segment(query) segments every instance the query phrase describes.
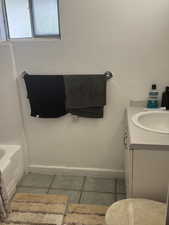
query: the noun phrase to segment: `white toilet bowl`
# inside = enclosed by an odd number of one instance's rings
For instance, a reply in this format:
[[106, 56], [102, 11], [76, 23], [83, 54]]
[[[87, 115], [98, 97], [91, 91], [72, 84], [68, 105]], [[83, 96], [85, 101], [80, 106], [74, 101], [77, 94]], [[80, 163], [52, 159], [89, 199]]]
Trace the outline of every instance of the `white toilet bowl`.
[[126, 199], [117, 202], [111, 205], [107, 211], [105, 219], [106, 221], [106, 225], [163, 225], [165, 224], [166, 216], [166, 204], [150, 200], [144, 199]]

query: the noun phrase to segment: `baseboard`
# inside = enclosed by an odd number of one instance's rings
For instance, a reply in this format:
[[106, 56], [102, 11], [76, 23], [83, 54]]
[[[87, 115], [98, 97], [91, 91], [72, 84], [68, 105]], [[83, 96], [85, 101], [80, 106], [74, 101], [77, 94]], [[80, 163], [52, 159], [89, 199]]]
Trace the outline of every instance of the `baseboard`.
[[124, 178], [124, 171], [122, 170], [105, 169], [97, 168], [89, 168], [73, 167], [55, 166], [36, 165], [30, 165], [28, 168], [28, 172], [36, 173], [53, 175], [54, 174], [60, 174], [82, 176], [92, 176], [108, 178]]

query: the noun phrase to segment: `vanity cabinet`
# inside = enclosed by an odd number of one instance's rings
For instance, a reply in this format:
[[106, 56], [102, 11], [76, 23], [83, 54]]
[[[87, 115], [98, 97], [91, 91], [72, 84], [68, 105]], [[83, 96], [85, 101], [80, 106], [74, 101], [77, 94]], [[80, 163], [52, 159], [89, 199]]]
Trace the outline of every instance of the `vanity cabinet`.
[[127, 197], [130, 198], [144, 198], [161, 201], [166, 201], [167, 196], [167, 192], [169, 180], [169, 151], [165, 150], [161, 150], [139, 149], [130, 149], [127, 136], [125, 136], [125, 175], [126, 179]]
[[152, 129], [150, 130], [144, 129], [136, 124], [134, 119], [141, 115], [148, 115], [144, 119], [149, 127], [153, 128], [157, 120], [158, 129], [163, 129], [167, 132], [167, 127], [169, 115], [169, 112], [160, 113], [155, 111], [150, 113], [145, 114], [144, 107], [137, 107], [133, 106], [126, 109], [126, 119], [124, 140], [125, 148], [125, 170], [127, 193], [127, 198], [143, 198], [166, 202], [168, 185], [169, 185], [169, 133], [156, 132]]

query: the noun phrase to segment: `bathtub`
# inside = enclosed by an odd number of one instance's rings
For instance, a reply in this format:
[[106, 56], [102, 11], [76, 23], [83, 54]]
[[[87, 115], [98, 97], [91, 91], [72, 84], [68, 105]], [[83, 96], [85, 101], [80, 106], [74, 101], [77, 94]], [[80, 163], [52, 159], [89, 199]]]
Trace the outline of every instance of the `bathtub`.
[[10, 199], [15, 192], [17, 183], [18, 183], [23, 175], [24, 171], [23, 154], [21, 146], [17, 145], [0, 145], [0, 172], [1, 170], [3, 180], [5, 185], [8, 198], [9, 201]]

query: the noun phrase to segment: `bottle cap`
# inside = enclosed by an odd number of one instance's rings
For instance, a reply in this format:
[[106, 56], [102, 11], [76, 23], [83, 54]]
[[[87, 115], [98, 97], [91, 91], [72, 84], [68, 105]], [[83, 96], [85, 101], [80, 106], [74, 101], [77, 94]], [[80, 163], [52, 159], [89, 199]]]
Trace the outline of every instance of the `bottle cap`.
[[169, 86], [166, 87], [166, 92], [169, 92]]
[[153, 90], [157, 89], [157, 88], [156, 84], [152, 84], [152, 88]]

